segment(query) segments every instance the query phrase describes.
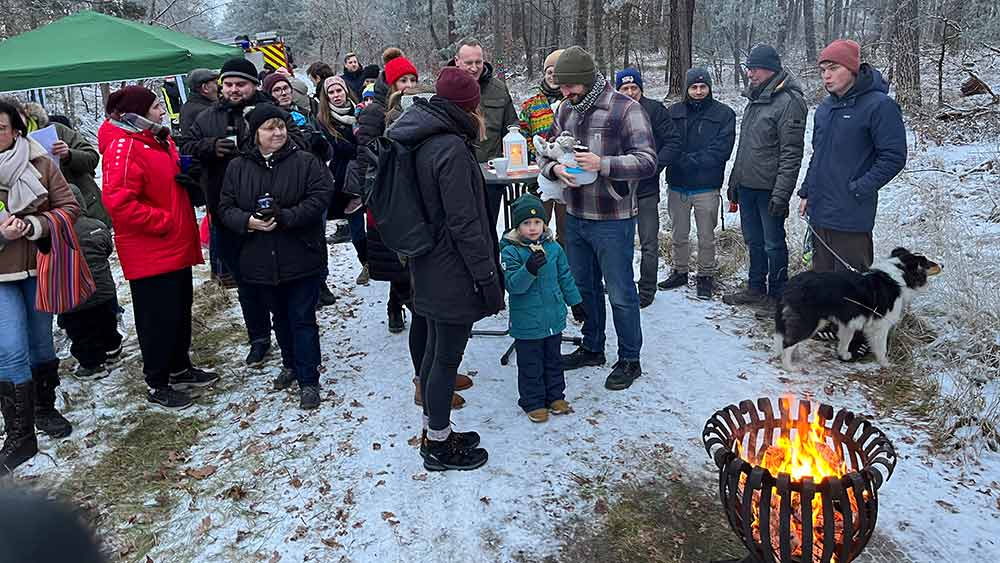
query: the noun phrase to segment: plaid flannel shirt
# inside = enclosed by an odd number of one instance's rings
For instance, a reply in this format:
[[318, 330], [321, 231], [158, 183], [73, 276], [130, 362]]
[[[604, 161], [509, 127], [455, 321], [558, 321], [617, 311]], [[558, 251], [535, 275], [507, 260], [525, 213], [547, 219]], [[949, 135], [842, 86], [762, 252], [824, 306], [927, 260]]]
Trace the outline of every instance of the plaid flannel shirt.
[[[563, 193], [567, 206], [567, 212], [578, 218], [592, 220], [616, 220], [632, 218], [637, 214], [636, 191], [640, 180], [656, 175], [657, 159], [655, 140], [647, 114], [639, 103], [613, 89], [610, 83], [606, 83], [605, 88], [591, 108], [584, 115], [577, 111], [567, 102], [560, 104], [551, 133], [553, 139], [563, 130], [569, 131], [581, 143], [588, 146], [593, 153], [601, 157], [601, 166], [597, 181], [587, 185], [566, 188]], [[539, 163], [542, 173], [555, 181], [552, 170], [557, 163], [540, 156]]]

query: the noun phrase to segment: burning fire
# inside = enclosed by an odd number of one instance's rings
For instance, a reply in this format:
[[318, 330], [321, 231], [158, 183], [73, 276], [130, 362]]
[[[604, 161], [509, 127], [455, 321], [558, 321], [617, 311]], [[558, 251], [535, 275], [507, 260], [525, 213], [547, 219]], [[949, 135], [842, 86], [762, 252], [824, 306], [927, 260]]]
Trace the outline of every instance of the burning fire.
[[[826, 442], [826, 429], [816, 417], [811, 423], [794, 426], [789, 436], [782, 436], [773, 444], [755, 455], [748, 455], [737, 441], [737, 453], [748, 462], [766, 468], [774, 478], [785, 472], [796, 482], [810, 476], [817, 485], [825, 478], [840, 478], [848, 472], [842, 455]], [[823, 549], [823, 536], [824, 516], [822, 496], [818, 491], [811, 500], [811, 522], [803, 523], [800, 493], [792, 492], [790, 502], [792, 510], [791, 519], [791, 556], [808, 562], [803, 557], [803, 533], [811, 533], [813, 538], [812, 561], [820, 561]], [[776, 559], [780, 560], [778, 552], [778, 538], [781, 498], [776, 488], [771, 497], [769, 529]], [[752, 528], [755, 541], [761, 542], [759, 514], [760, 491], [754, 493]], [[834, 512], [837, 543], [843, 542], [843, 514]], [[850, 509], [857, 514], [857, 500], [849, 489]], [[741, 489], [745, 486], [746, 475], [742, 475], [740, 482]]]

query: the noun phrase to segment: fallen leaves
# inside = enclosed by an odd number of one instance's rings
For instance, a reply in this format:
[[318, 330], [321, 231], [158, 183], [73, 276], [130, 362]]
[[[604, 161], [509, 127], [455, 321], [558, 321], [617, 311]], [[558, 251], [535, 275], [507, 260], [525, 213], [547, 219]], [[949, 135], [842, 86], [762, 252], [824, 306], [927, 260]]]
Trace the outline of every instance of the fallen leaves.
[[201, 468], [189, 468], [184, 472], [187, 476], [197, 480], [203, 480], [215, 474], [218, 468], [212, 465], [208, 465]]
[[217, 498], [222, 499], [228, 499], [234, 501], [239, 501], [245, 499], [248, 493], [241, 484], [235, 484], [221, 493]]
[[392, 526], [399, 525], [399, 521], [394, 513], [387, 511], [383, 511], [381, 514], [383, 520]]
[[421, 474], [416, 474], [411, 477], [413, 480], [418, 481], [427, 481], [428, 477], [427, 473], [419, 473]]
[[196, 538], [200, 538], [206, 535], [212, 526], [211, 516], [205, 516], [201, 521], [196, 529], [195, 534]]
[[342, 549], [344, 546], [338, 542], [335, 538], [331, 537], [329, 538], [325, 538], [320, 541], [325, 545], [330, 548], [337, 549]]

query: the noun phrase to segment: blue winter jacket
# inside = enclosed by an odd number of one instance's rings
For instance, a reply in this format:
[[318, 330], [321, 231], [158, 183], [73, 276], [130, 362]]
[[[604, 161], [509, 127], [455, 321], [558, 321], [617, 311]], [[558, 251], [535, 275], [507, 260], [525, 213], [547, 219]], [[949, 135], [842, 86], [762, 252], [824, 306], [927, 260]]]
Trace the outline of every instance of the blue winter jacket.
[[522, 241], [515, 228], [504, 235], [500, 243], [502, 267], [509, 296], [509, 310], [510, 336], [520, 340], [537, 340], [561, 333], [566, 328], [566, 308], [580, 303], [582, 299], [568, 265], [568, 260], [560, 245], [553, 240], [546, 229], [540, 240], [547, 257], [547, 263], [539, 269], [537, 276], [530, 274], [525, 265], [532, 252], [527, 243]]
[[731, 156], [735, 140], [735, 112], [727, 105], [709, 96], [699, 104], [686, 99], [670, 106], [668, 112], [681, 136], [680, 154], [667, 170], [667, 182], [671, 190], [689, 192], [719, 190], [723, 183], [726, 163]]
[[812, 141], [813, 152], [807, 173], [799, 192], [800, 197], [807, 199], [807, 209], [812, 226], [847, 232], [869, 232], [873, 230], [878, 199], [878, 190], [894, 178], [905, 166], [907, 154], [906, 133], [899, 105], [887, 95], [888, 85], [878, 71], [865, 62], [861, 66], [855, 85], [842, 97], [830, 95], [816, 108]]

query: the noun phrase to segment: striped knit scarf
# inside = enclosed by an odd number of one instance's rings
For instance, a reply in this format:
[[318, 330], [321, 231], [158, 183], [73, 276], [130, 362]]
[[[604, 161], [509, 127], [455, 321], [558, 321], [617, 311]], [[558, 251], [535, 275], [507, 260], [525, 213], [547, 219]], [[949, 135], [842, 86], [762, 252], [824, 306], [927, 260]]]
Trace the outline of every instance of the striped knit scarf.
[[74, 217], [68, 212], [59, 208], [42, 213], [43, 218], [49, 223], [49, 248], [47, 252], [43, 251], [41, 245], [37, 257], [37, 277], [36, 310], [57, 314], [71, 310], [84, 303], [96, 290], [96, 285], [82, 253], [73, 227]]

